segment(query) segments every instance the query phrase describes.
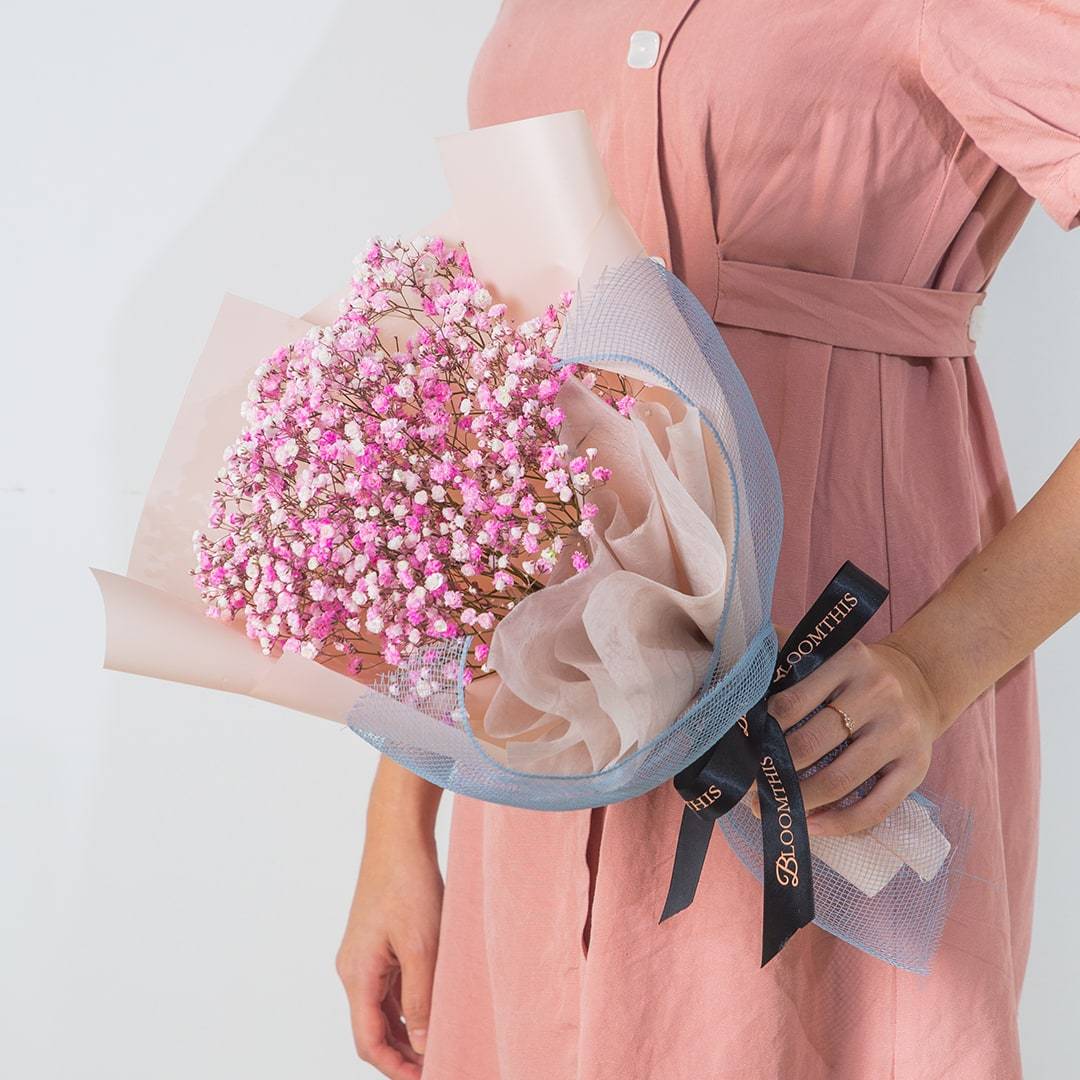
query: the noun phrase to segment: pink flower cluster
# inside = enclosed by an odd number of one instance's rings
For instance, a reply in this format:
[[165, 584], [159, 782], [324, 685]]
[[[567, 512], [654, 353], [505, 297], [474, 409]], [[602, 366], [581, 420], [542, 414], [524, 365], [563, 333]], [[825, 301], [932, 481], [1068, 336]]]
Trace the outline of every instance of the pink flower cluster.
[[349, 672], [403, 663], [417, 648], [469, 634], [475, 635], [470, 664], [483, 668], [493, 628], [514, 604], [544, 584], [565, 546], [577, 571], [588, 568], [587, 543], [596, 509], [588, 493], [611, 476], [592, 450], [572, 457], [558, 438], [563, 416], [554, 399], [567, 378], [579, 378], [626, 413], [634, 399], [609, 393], [594, 372], [555, 366], [551, 351], [572, 298], [568, 292], [538, 317], [516, 326], [473, 275], [465, 250], [423, 236], [410, 243], [374, 239], [356, 262], [351, 288], [336, 320], [266, 358], [255, 372], [243, 410], [244, 426], [218, 474], [207, 530], [196, 533], [194, 578], [212, 618], [245, 620], [246, 631], [268, 653], [279, 648], [324, 661], [339, 659]]

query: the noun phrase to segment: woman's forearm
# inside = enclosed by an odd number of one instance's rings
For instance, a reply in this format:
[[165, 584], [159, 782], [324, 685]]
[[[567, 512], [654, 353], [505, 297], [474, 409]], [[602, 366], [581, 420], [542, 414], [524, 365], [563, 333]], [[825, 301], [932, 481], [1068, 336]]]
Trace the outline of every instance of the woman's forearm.
[[442, 789], [411, 772], [384, 755], [380, 759], [371, 791], [367, 813], [367, 837], [392, 836], [400, 839], [403, 834], [424, 842], [433, 842], [435, 822], [442, 793]]
[[1080, 445], [1078, 441], [1043, 486], [979, 553], [972, 557], [938, 593], [884, 641], [902, 649], [921, 670], [939, 703], [941, 728], [947, 727], [974, 699], [1080, 611]]

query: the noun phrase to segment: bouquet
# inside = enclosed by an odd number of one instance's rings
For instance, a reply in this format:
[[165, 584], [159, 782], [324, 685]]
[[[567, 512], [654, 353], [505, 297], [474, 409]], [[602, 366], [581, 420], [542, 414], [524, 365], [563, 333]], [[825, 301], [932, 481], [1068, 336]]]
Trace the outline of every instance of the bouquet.
[[[588, 282], [556, 291], [525, 318], [513, 319], [497, 287], [476, 273], [466, 245], [427, 233], [407, 242], [377, 237], [364, 248], [335, 318], [297, 319], [229, 297], [219, 313], [147, 499], [127, 577], [98, 573], [109, 612], [108, 666], [257, 696], [343, 722], [379, 750], [438, 785], [481, 799], [548, 810], [602, 805], [673, 781], [686, 802], [663, 919], [690, 904], [715, 821], [764, 889], [763, 963], [809, 921], [900, 967], [926, 971], [962, 852], [967, 813], [916, 792], [878, 829], [854, 838], [810, 840], [786, 741], [767, 709], [768, 695], [798, 680], [852, 638], [886, 596], [884, 587], [847, 562], [781, 647], [769, 615], [783, 519], [779, 480], [769, 443], [749, 392], [713, 321], [678, 277], [633, 245], [619, 245], [621, 214], [605, 189], [595, 233], [609, 244]], [[516, 139], [580, 113], [504, 125]], [[748, 807], [756, 785], [762, 816]], [[831, 631], [811, 633], [829, 613]], [[498, 233], [481, 220], [476, 235]]]

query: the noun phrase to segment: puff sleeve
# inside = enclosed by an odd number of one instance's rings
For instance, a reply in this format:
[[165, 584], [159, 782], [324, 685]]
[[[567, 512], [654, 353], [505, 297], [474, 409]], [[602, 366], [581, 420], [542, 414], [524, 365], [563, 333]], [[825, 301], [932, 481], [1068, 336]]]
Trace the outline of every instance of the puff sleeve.
[[1027, 193], [1037, 200], [1064, 230], [1080, 225], [1080, 0], [924, 0], [920, 20], [918, 44], [919, 67], [924, 81], [982, 152], [1013, 176]]

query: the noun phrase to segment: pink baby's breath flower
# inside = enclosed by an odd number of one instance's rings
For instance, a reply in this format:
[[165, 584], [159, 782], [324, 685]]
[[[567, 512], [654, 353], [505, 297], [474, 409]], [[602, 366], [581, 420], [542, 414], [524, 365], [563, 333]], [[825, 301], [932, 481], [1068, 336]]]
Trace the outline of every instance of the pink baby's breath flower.
[[[543, 586], [566, 539], [589, 528], [597, 507], [586, 498], [593, 486], [608, 481], [611, 470], [593, 463], [595, 449], [571, 458], [558, 438], [565, 414], [553, 401], [568, 378], [576, 378], [626, 415], [635, 401], [621, 381], [618, 401], [593, 371], [556, 365], [551, 351], [573, 297], [568, 292], [536, 318], [515, 326], [472, 272], [467, 252], [436, 237], [407, 242], [375, 238], [356, 260], [352, 283], [337, 320], [268, 355], [254, 373], [242, 411], [244, 427], [225, 454], [209, 507], [207, 530], [196, 533], [193, 577], [211, 618], [243, 620], [246, 632], [266, 652], [287, 651], [325, 662], [338, 662], [356, 678], [427, 655], [434, 644], [469, 633], [479, 636], [470, 663], [485, 664], [490, 636], [511, 606]], [[380, 320], [391, 316], [416, 328], [410, 337], [380, 337]], [[587, 554], [575, 550], [571, 561], [578, 572], [588, 567]], [[549, 514], [541, 485], [553, 492]]]

